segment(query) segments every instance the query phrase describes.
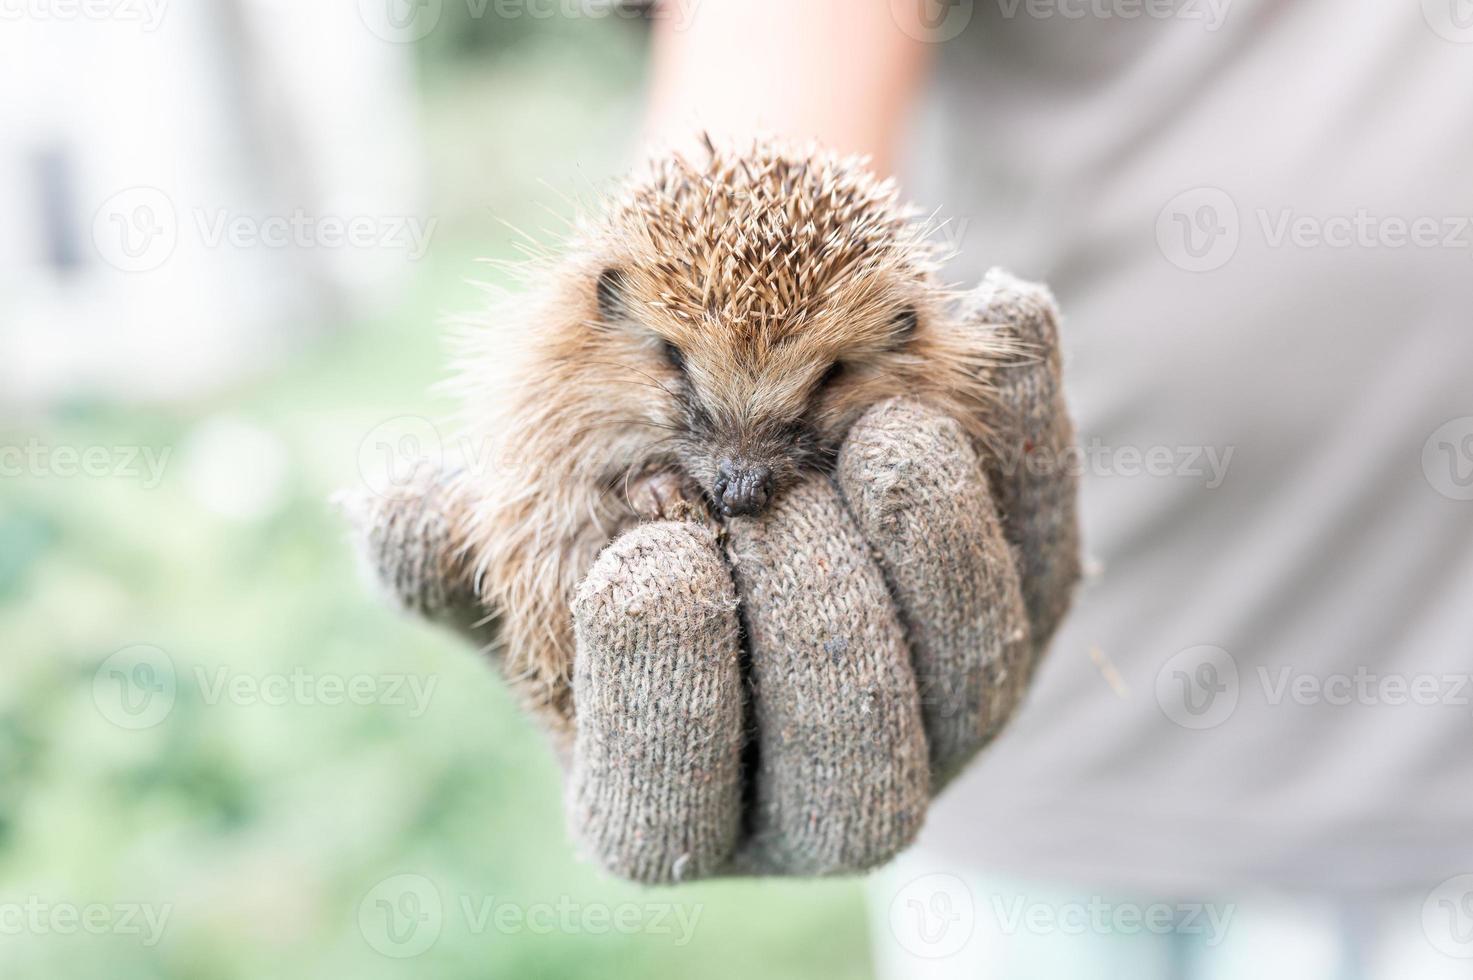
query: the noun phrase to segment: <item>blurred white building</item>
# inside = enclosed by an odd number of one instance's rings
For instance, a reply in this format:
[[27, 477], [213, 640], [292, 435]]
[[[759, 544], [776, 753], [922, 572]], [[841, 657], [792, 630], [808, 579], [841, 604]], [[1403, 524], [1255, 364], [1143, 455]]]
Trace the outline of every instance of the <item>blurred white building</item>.
[[152, 401], [198, 394], [269, 361], [307, 331], [382, 307], [404, 283], [435, 225], [424, 209], [422, 170], [413, 106], [413, 50], [369, 29], [355, 4], [238, 0], [3, 0], [0, 11], [0, 327], [0, 407], [33, 407], [73, 396]]

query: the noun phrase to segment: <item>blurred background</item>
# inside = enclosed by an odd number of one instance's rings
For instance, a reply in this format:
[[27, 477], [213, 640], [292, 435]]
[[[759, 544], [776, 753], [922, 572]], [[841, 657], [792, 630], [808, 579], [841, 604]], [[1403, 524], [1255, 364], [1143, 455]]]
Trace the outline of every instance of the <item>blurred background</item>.
[[576, 196], [593, 192], [630, 162], [647, 40], [644, 25], [624, 11], [559, 2], [128, 0], [75, 3], [7, 3], [0, 26], [0, 196], [0, 624], [6, 680], [0, 687], [0, 977], [168, 978], [747, 976], [756, 950], [767, 978], [868, 976], [863, 902], [858, 883], [712, 884], [654, 893], [619, 884], [575, 860], [563, 834], [556, 766], [488, 667], [450, 637], [390, 612], [362, 585], [329, 497], [334, 489], [374, 478], [452, 405], [432, 390], [447, 368], [440, 320], [482, 304], [475, 280], [499, 282], [502, 273], [475, 260], [515, 258], [518, 233], [553, 239]]

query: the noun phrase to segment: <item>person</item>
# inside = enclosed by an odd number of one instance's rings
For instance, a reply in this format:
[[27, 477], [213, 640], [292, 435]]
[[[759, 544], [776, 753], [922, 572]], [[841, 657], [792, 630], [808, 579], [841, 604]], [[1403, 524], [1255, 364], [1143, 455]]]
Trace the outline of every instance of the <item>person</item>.
[[969, 285], [991, 264], [1051, 284], [1065, 313], [1066, 384], [1079, 428], [1085, 544], [1096, 566], [1009, 731], [936, 803], [919, 846], [873, 885], [876, 970], [887, 977], [1473, 977], [1473, 753], [1468, 752], [1473, 592], [1473, 192], [1473, 22], [1464, 0], [1398, 4], [1265, 0], [704, 0], [674, 17], [656, 11], [647, 136], [660, 144], [767, 131], [867, 154], [919, 204], [951, 219], [940, 232], [956, 252], [947, 277]]

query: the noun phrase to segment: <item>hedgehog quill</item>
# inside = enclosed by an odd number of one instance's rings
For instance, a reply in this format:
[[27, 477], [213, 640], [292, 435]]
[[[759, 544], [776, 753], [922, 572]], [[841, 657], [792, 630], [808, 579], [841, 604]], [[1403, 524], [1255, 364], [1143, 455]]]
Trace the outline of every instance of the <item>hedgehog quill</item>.
[[757, 516], [804, 471], [830, 468], [849, 425], [870, 405], [899, 394], [927, 401], [958, 419], [979, 444], [987, 444], [984, 419], [998, 417], [988, 371], [1006, 351], [997, 333], [955, 319], [952, 292], [938, 281], [939, 249], [932, 241], [933, 226], [899, 203], [893, 183], [874, 178], [861, 159], [761, 139], [734, 150], [707, 144], [704, 159], [661, 156], [621, 187], [596, 217], [583, 218], [561, 253], [534, 261], [523, 270], [528, 289], [465, 328], [457, 380], [469, 437], [493, 448], [494, 470], [462, 473], [477, 509], [468, 517], [465, 544], [482, 601], [498, 611], [504, 668], [559, 714], [566, 714], [574, 647], [568, 607], [574, 590], [601, 549], [631, 520], [630, 486], [669, 476], [717, 521]]

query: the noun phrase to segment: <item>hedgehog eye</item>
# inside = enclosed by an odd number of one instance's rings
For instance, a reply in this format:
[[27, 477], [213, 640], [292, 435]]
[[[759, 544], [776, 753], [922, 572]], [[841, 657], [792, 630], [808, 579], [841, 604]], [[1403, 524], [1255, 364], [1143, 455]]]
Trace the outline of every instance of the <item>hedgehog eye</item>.
[[892, 334], [897, 342], [903, 342], [909, 339], [916, 331], [918, 324], [918, 313], [913, 307], [907, 307], [896, 314], [892, 320], [891, 328]]
[[818, 387], [821, 389], [829, 386], [833, 384], [845, 374], [846, 370], [845, 365], [841, 362], [837, 361], [830, 365], [820, 379]]
[[680, 372], [684, 373], [686, 366], [685, 357], [682, 351], [671, 342], [662, 339], [660, 343], [661, 351], [670, 366]]
[[626, 281], [623, 272], [616, 268], [609, 268], [602, 271], [599, 275], [596, 288], [598, 313], [603, 322], [610, 323], [623, 318], [626, 314], [624, 291]]

